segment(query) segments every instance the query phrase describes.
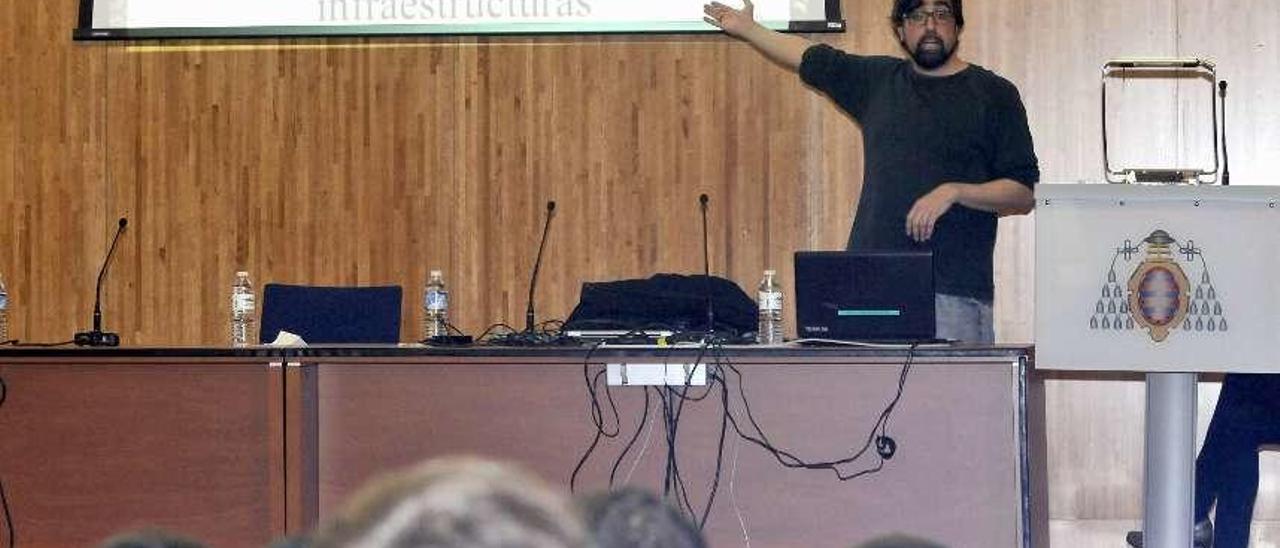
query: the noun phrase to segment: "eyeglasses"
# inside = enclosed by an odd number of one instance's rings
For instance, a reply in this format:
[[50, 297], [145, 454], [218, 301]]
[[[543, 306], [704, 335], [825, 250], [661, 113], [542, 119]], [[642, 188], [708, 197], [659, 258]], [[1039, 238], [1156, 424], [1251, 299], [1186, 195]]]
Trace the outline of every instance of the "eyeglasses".
[[914, 26], [924, 26], [929, 18], [933, 18], [937, 25], [950, 24], [955, 23], [955, 15], [951, 9], [946, 7], [940, 7], [933, 10], [917, 9], [905, 15], [903, 21]]

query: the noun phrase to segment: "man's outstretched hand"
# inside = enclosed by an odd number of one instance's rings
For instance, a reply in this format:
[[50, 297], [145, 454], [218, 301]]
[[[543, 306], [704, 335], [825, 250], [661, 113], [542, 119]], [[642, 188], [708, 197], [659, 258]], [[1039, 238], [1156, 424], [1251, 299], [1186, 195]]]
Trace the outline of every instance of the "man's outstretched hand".
[[744, 0], [744, 8], [740, 10], [730, 7], [719, 2], [713, 2], [704, 5], [704, 20], [713, 25], [736, 37], [742, 38], [744, 33], [755, 25], [754, 16], [754, 4], [749, 0]]

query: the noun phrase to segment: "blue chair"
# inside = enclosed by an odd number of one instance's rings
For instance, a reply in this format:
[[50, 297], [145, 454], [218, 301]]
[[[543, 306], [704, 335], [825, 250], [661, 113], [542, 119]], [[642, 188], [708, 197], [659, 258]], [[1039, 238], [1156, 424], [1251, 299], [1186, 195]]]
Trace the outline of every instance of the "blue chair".
[[299, 335], [309, 344], [393, 344], [399, 342], [401, 315], [402, 290], [400, 286], [364, 287], [332, 287], [268, 284], [264, 287], [259, 341], [264, 344], [275, 340], [281, 329]]

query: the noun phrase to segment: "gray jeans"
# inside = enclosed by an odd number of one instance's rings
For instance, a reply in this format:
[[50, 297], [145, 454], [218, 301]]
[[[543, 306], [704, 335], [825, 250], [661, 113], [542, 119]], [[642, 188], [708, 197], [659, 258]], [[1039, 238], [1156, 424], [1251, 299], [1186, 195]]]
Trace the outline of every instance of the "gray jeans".
[[943, 294], [935, 295], [936, 333], [937, 338], [983, 344], [994, 344], [994, 335], [992, 303], [969, 297]]

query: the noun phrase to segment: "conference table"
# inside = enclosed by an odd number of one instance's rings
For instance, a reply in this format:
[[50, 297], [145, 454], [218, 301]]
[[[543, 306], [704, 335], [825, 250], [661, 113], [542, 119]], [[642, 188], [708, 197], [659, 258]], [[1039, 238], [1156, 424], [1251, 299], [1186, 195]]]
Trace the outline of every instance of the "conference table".
[[[705, 534], [713, 546], [846, 546], [898, 531], [958, 546], [1047, 546], [1043, 392], [1028, 346], [865, 347], [609, 346], [431, 348], [417, 345], [286, 348], [0, 348], [0, 375], [5, 393], [0, 409], [0, 475], [19, 547], [91, 545], [121, 531], [160, 526], [219, 546], [260, 546], [282, 536], [302, 534], [339, 510], [344, 500], [372, 477], [431, 458], [452, 455], [479, 455], [517, 462], [551, 482], [581, 494], [630, 484], [662, 492], [668, 458], [675, 458], [696, 520], [706, 513]], [[787, 467], [766, 450], [738, 435], [732, 425], [806, 461], [853, 460], [837, 467], [844, 476], [880, 468], [844, 481], [832, 470]], [[699, 365], [712, 381], [706, 386], [640, 386], [638, 371], [655, 367], [697, 372]], [[883, 461], [869, 439], [902, 386], [882, 431], [896, 441], [896, 453]], [[662, 401], [679, 402], [685, 396], [674, 448], [668, 448]], [[593, 395], [606, 435], [594, 446]]]

